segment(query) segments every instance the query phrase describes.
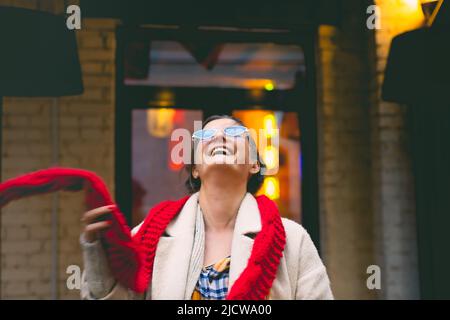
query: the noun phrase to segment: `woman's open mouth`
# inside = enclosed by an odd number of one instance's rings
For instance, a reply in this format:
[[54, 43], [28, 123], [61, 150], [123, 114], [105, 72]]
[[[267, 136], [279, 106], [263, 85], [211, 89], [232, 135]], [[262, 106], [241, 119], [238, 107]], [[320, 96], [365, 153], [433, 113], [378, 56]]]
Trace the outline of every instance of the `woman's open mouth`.
[[212, 148], [211, 149], [209, 153], [210, 156], [223, 155], [232, 155], [232, 153], [230, 149], [225, 146], [216, 146]]

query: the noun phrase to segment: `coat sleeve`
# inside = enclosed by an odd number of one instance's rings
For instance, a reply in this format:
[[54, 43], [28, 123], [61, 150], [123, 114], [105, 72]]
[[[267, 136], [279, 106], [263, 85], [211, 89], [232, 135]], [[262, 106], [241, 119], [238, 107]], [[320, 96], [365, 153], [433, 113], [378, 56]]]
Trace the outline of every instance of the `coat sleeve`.
[[[122, 299], [142, 299], [145, 295], [138, 295], [125, 288], [115, 280], [111, 273], [105, 252], [102, 247], [99, 241], [89, 243], [84, 240], [84, 235], [82, 234], [80, 238], [80, 242], [82, 249], [84, 265], [84, 269], [81, 280], [81, 298], [84, 300], [102, 300], [113, 299], [117, 300]], [[136, 233], [140, 226], [140, 225], [132, 229], [132, 234]]]
[[325, 267], [311, 238], [305, 229], [300, 226], [302, 233], [300, 245], [300, 252], [298, 260], [298, 271], [295, 298], [297, 300], [303, 299], [316, 300], [325, 300], [334, 299], [331, 289], [328, 275]]

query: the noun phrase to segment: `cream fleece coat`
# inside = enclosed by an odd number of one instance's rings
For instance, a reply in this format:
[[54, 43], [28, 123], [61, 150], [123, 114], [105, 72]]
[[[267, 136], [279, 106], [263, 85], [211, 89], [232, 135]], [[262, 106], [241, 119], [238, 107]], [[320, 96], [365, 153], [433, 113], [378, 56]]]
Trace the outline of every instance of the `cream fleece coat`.
[[[198, 204], [198, 193], [194, 193], [188, 200], [179, 214], [169, 225], [164, 236], [160, 238], [155, 255], [153, 277], [150, 285], [145, 295], [138, 295], [116, 283], [111, 277], [103, 251], [99, 243], [88, 244], [82, 241], [85, 268], [82, 279], [81, 298], [86, 299], [166, 299], [175, 300], [190, 299], [202, 267], [204, 248], [204, 229], [203, 220]], [[284, 217], [282, 221], [286, 232], [286, 245], [268, 298], [275, 299], [291, 300], [298, 299], [333, 299], [328, 276], [326, 270], [310, 237], [302, 226]], [[254, 240], [248, 235], [258, 233], [261, 229], [261, 222], [256, 200], [251, 194], [247, 193], [242, 202], [237, 215], [232, 242], [229, 284], [229, 289], [244, 269], [250, 256]], [[133, 233], [137, 232], [140, 225], [133, 229]]]

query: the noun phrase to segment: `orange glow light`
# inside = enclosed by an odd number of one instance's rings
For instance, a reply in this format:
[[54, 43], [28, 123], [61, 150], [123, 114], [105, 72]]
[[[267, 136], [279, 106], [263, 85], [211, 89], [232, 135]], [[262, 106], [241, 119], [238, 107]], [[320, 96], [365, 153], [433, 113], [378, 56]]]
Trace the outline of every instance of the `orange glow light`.
[[265, 90], [270, 91], [274, 90], [274, 86], [275, 87], [273, 83], [271, 82], [269, 82], [264, 85]]
[[263, 186], [264, 194], [268, 197], [273, 200], [280, 198], [279, 182], [277, 178], [275, 177], [266, 177], [264, 180]]
[[270, 145], [265, 148], [263, 155], [263, 159], [266, 166], [268, 170], [270, 170], [275, 168], [278, 166], [278, 162], [279, 154], [277, 148], [274, 147]]
[[175, 109], [163, 108], [156, 109], [148, 109], [147, 114], [147, 129], [150, 135], [155, 137], [162, 138], [168, 137], [171, 133], [173, 128], [173, 120], [175, 113]]
[[272, 114], [267, 114], [264, 118], [263, 123], [264, 121], [264, 129], [266, 137], [272, 137], [274, 134], [274, 129], [276, 129], [276, 125], [275, 116]]
[[419, 9], [419, 0], [402, 0], [403, 4], [411, 8], [412, 9]]

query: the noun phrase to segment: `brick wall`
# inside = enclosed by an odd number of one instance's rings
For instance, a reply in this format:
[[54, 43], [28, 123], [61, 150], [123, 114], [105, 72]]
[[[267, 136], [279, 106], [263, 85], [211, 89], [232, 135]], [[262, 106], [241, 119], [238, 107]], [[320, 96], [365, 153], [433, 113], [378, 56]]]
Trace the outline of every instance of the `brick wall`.
[[405, 106], [395, 104], [382, 101], [380, 97], [380, 90], [383, 79], [384, 71], [391, 41], [395, 35], [420, 27], [423, 22], [423, 14], [418, 6], [419, 2], [407, 2], [388, 0], [378, 0], [374, 2], [379, 6], [381, 13], [381, 29], [375, 33], [376, 55], [376, 76], [372, 77], [373, 81], [372, 86], [374, 90], [373, 103], [371, 110], [372, 139], [373, 183], [373, 201], [375, 213], [376, 249], [376, 257], [382, 271], [382, 289], [380, 293], [381, 298], [388, 299], [419, 299], [419, 289], [415, 211], [414, 184], [405, 125]]
[[[397, 299], [418, 298], [418, 276], [413, 181], [405, 124], [405, 107], [381, 101], [380, 90], [391, 40], [396, 34], [419, 27], [424, 20], [419, 7], [410, 5], [415, 1], [401, 1], [389, 0], [375, 1], [381, 12], [381, 29], [372, 31], [366, 28], [366, 9], [370, 1], [344, 1], [342, 27], [321, 26], [319, 30], [318, 53], [318, 92], [320, 195], [323, 247], [324, 256], [332, 282], [334, 292], [337, 298], [359, 299], [364, 298]], [[366, 286], [366, 269], [371, 263], [381, 266], [381, 290], [369, 291]]]
[[[53, 164], [53, 152], [57, 152], [58, 164], [62, 166], [78, 167], [95, 171], [104, 178], [113, 193], [114, 169], [114, 140], [115, 30], [116, 22], [112, 20], [83, 19], [81, 31], [76, 31], [85, 89], [84, 94], [76, 97], [46, 98], [4, 98], [3, 138], [3, 159], [2, 178], [6, 179], [30, 171], [48, 167]], [[66, 267], [73, 264], [82, 266], [81, 254], [78, 242], [80, 231], [80, 214], [84, 211], [81, 195], [77, 194], [61, 193], [57, 196], [50, 195], [28, 199], [11, 204], [2, 211], [1, 236], [2, 270], [1, 274], [2, 298], [35, 298], [44, 299], [52, 297], [51, 281], [52, 241], [52, 208], [57, 207], [58, 241], [57, 257], [58, 261], [57, 298], [64, 299], [79, 299], [78, 290], [68, 290], [66, 286]], [[60, 13], [64, 10], [63, 1], [0, 1], [0, 5], [14, 5]], [[55, 149], [53, 144], [52, 127], [55, 123], [58, 127], [59, 139]], [[52, 107], [55, 103], [57, 108], [56, 123], [52, 118]]]
[[318, 83], [319, 177], [322, 248], [335, 297], [341, 299], [368, 299], [376, 297], [376, 293], [367, 289], [366, 284], [367, 276], [366, 272], [367, 266], [375, 263], [373, 252], [373, 215], [371, 200], [369, 102], [368, 98], [370, 73], [368, 61], [368, 51], [369, 37], [365, 25], [365, 16], [354, 12], [365, 12], [363, 1], [357, 0], [343, 2], [343, 23], [341, 27], [323, 26], [319, 27], [317, 58], [318, 71], [317, 78]]

